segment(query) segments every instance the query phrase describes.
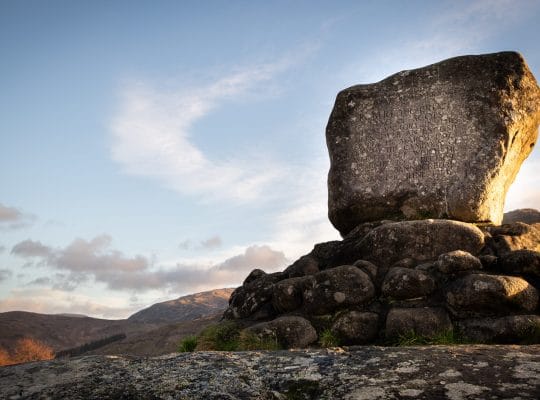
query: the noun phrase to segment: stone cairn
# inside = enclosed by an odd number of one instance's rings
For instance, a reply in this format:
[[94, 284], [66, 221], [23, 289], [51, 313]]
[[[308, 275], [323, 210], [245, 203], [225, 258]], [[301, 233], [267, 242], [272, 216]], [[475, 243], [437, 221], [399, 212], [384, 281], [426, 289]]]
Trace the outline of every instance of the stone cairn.
[[493, 54], [457, 57], [418, 69], [400, 72], [377, 83], [354, 86], [339, 92], [327, 126], [326, 135], [331, 164], [328, 179], [330, 220], [343, 236], [343, 240], [316, 244], [312, 250], [281, 272], [268, 274], [256, 268], [232, 294], [223, 319], [233, 320], [257, 335], [277, 338], [284, 347], [305, 347], [316, 343], [328, 331], [344, 345], [383, 343], [410, 333], [423, 337], [449, 333], [480, 342], [518, 343], [537, 333], [540, 337], [540, 224], [534, 210], [528, 210], [526, 224], [514, 212], [510, 223], [501, 225], [505, 195], [525, 158], [529, 155], [537, 139], [540, 120], [540, 89], [522, 57], [513, 51]]

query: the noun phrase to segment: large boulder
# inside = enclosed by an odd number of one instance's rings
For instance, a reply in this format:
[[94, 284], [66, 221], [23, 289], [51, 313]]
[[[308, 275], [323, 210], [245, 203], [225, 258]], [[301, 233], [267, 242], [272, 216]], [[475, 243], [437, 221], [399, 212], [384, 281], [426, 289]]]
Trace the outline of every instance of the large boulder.
[[357, 85], [341, 91], [338, 95], [326, 129], [326, 137], [330, 158], [328, 181], [329, 197], [329, 219], [344, 236], [362, 222], [389, 219], [447, 218], [470, 222], [501, 223], [505, 196], [523, 161], [529, 154], [537, 139], [540, 120], [540, 88], [520, 54], [512, 51], [492, 54], [457, 57], [418, 69], [399, 72], [375, 84]]

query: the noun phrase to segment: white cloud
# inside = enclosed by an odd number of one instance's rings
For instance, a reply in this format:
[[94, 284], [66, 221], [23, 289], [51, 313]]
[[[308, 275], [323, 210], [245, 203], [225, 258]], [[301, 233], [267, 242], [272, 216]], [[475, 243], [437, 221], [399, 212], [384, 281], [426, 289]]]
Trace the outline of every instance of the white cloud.
[[224, 198], [239, 201], [248, 201], [258, 198], [267, 186], [278, 178], [282, 173], [279, 167], [254, 151], [251, 157], [236, 154], [220, 159], [209, 159], [192, 141], [190, 130], [195, 122], [203, 118], [222, 103], [245, 95], [249, 92], [260, 88], [263, 83], [267, 83], [278, 73], [288, 68], [293, 61], [285, 59], [274, 64], [259, 65], [231, 74], [203, 87], [188, 89], [184, 88], [174, 91], [160, 91], [141, 83], [126, 87], [122, 94], [121, 106], [111, 125], [112, 139], [111, 153], [113, 159], [120, 164], [126, 173], [153, 178], [170, 188], [184, 194], [199, 195], [208, 198]]

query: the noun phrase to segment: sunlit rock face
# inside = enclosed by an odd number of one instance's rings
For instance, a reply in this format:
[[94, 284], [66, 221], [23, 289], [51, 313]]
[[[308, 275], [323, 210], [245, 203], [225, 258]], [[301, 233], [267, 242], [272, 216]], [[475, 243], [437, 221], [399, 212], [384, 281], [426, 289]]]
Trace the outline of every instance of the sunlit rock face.
[[400, 72], [377, 83], [353, 86], [339, 93], [327, 126], [326, 136], [331, 165], [328, 178], [329, 200], [329, 219], [344, 236], [362, 222], [388, 219], [404, 219], [445, 218], [469, 222], [487, 222], [501, 224], [505, 196], [522, 163], [530, 153], [537, 139], [540, 120], [540, 88], [521, 55], [513, 51], [493, 54], [457, 57], [418, 69]]

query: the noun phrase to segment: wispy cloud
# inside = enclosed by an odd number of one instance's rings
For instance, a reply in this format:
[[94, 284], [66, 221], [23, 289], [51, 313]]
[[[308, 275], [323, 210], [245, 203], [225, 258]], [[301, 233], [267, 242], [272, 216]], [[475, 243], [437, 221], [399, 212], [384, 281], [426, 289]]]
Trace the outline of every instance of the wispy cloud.
[[22, 228], [27, 227], [34, 223], [36, 218], [33, 214], [25, 213], [18, 209], [13, 207], [6, 206], [0, 203], [0, 230], [13, 230]]
[[[446, 9], [428, 20], [421, 26], [404, 33], [391, 43], [380, 44], [379, 49], [344, 68], [341, 75], [351, 84], [375, 82], [402, 70], [421, 67], [448, 58], [470, 53], [476, 53], [485, 48], [487, 41], [497, 35], [501, 35], [529, 14], [533, 10], [538, 8], [538, 2], [534, 0], [523, 0], [518, 2], [511, 0], [458, 0], [446, 3]], [[502, 48], [493, 48], [493, 51], [510, 50]]]
[[211, 159], [193, 143], [191, 131], [194, 123], [203, 118], [223, 103], [246, 95], [260, 89], [262, 85], [269, 82], [279, 73], [289, 68], [294, 61], [288, 57], [275, 63], [258, 65], [235, 72], [201, 87], [172, 90], [158, 90], [145, 83], [132, 84], [125, 87], [121, 96], [121, 104], [111, 126], [112, 138], [111, 153], [114, 160], [121, 165], [125, 173], [152, 178], [181, 193], [202, 196], [208, 198], [223, 198], [241, 201], [249, 201], [259, 197], [270, 183], [275, 181], [282, 173], [279, 167], [254, 151], [251, 157], [241, 154], [232, 154], [219, 159]]

